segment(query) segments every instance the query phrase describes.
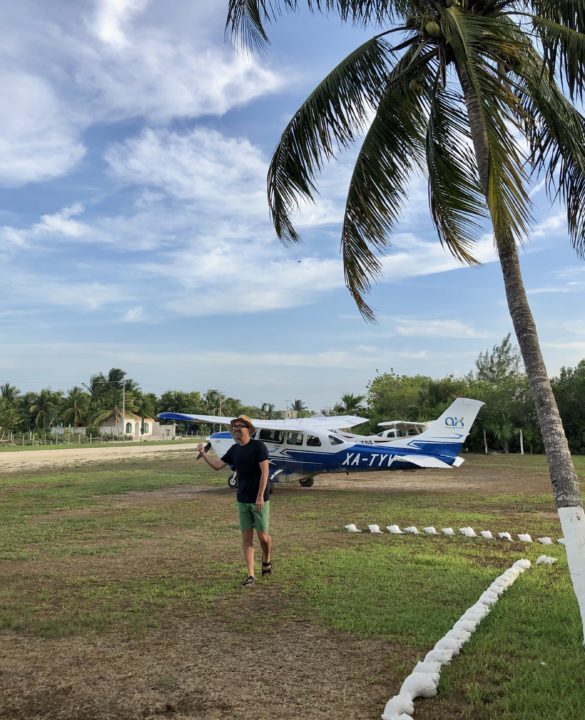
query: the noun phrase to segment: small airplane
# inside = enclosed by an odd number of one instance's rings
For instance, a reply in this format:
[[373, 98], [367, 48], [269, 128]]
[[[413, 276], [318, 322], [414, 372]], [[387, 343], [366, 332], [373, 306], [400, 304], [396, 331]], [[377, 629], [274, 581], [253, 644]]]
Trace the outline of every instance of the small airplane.
[[[341, 473], [383, 471], [422, 468], [447, 468], [460, 466], [465, 460], [458, 455], [483, 403], [475, 399], [457, 398], [437, 420], [426, 423], [409, 423], [394, 421], [383, 425], [397, 424], [392, 437], [376, 435], [367, 436], [350, 433], [346, 430], [368, 420], [358, 416], [319, 416], [307, 418], [278, 420], [254, 419], [255, 432], [251, 436], [264, 442], [269, 452], [270, 470], [270, 484], [296, 479], [304, 487], [312, 487], [316, 476], [325, 473]], [[233, 418], [194, 414], [163, 412], [157, 418], [166, 420], [228, 425]], [[217, 456], [221, 458], [235, 441], [230, 431], [220, 431], [209, 435], [208, 442]], [[233, 488], [237, 487], [237, 478], [234, 472], [228, 479], [228, 485]]]

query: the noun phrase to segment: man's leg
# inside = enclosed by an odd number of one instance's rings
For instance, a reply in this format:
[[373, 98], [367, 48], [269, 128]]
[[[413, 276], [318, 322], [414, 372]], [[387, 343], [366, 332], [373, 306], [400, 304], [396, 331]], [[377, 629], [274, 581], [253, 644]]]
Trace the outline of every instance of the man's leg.
[[253, 536], [253, 529], [251, 528], [242, 531], [242, 546], [244, 559], [247, 569], [248, 576], [255, 577], [254, 568], [254, 559]]
[[263, 563], [267, 563], [271, 562], [272, 539], [268, 532], [258, 531], [257, 529], [257, 535], [261, 545], [262, 551], [262, 559]]

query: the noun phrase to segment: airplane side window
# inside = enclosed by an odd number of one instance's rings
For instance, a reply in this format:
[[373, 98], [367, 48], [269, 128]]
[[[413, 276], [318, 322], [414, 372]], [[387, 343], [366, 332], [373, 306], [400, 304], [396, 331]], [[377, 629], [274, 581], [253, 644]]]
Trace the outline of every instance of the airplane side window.
[[303, 434], [299, 432], [289, 432], [287, 435], [287, 444], [292, 445], [303, 445]]
[[321, 441], [319, 437], [308, 435], [307, 438], [307, 446], [316, 447], [321, 446]]
[[265, 429], [261, 429], [257, 435], [258, 439], [268, 442], [275, 443], [282, 443], [284, 438], [284, 434], [281, 430]]
[[335, 436], [329, 435], [328, 438], [331, 445], [342, 444], [343, 444], [343, 441]]

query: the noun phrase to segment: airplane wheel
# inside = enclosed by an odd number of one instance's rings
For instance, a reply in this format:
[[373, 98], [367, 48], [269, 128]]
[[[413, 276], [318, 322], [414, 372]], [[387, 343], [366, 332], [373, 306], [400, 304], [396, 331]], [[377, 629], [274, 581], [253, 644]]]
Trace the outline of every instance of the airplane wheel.
[[304, 487], [312, 487], [314, 483], [314, 478], [310, 477], [308, 478], [304, 478], [299, 481], [301, 486]]
[[238, 487], [238, 483], [237, 474], [233, 473], [234, 474], [230, 475], [227, 482], [229, 487], [232, 489], [236, 489]]

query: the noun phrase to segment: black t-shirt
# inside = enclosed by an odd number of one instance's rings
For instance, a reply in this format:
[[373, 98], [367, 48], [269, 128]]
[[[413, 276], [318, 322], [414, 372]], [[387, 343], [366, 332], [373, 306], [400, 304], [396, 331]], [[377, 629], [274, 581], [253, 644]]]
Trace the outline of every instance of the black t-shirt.
[[[261, 441], [251, 439], [244, 446], [237, 443], [230, 447], [221, 460], [227, 464], [234, 467], [237, 472], [238, 485], [237, 496], [238, 502], [247, 503], [256, 503], [261, 476], [260, 462], [269, 459], [267, 448]], [[269, 500], [269, 482], [263, 495], [265, 502]]]

